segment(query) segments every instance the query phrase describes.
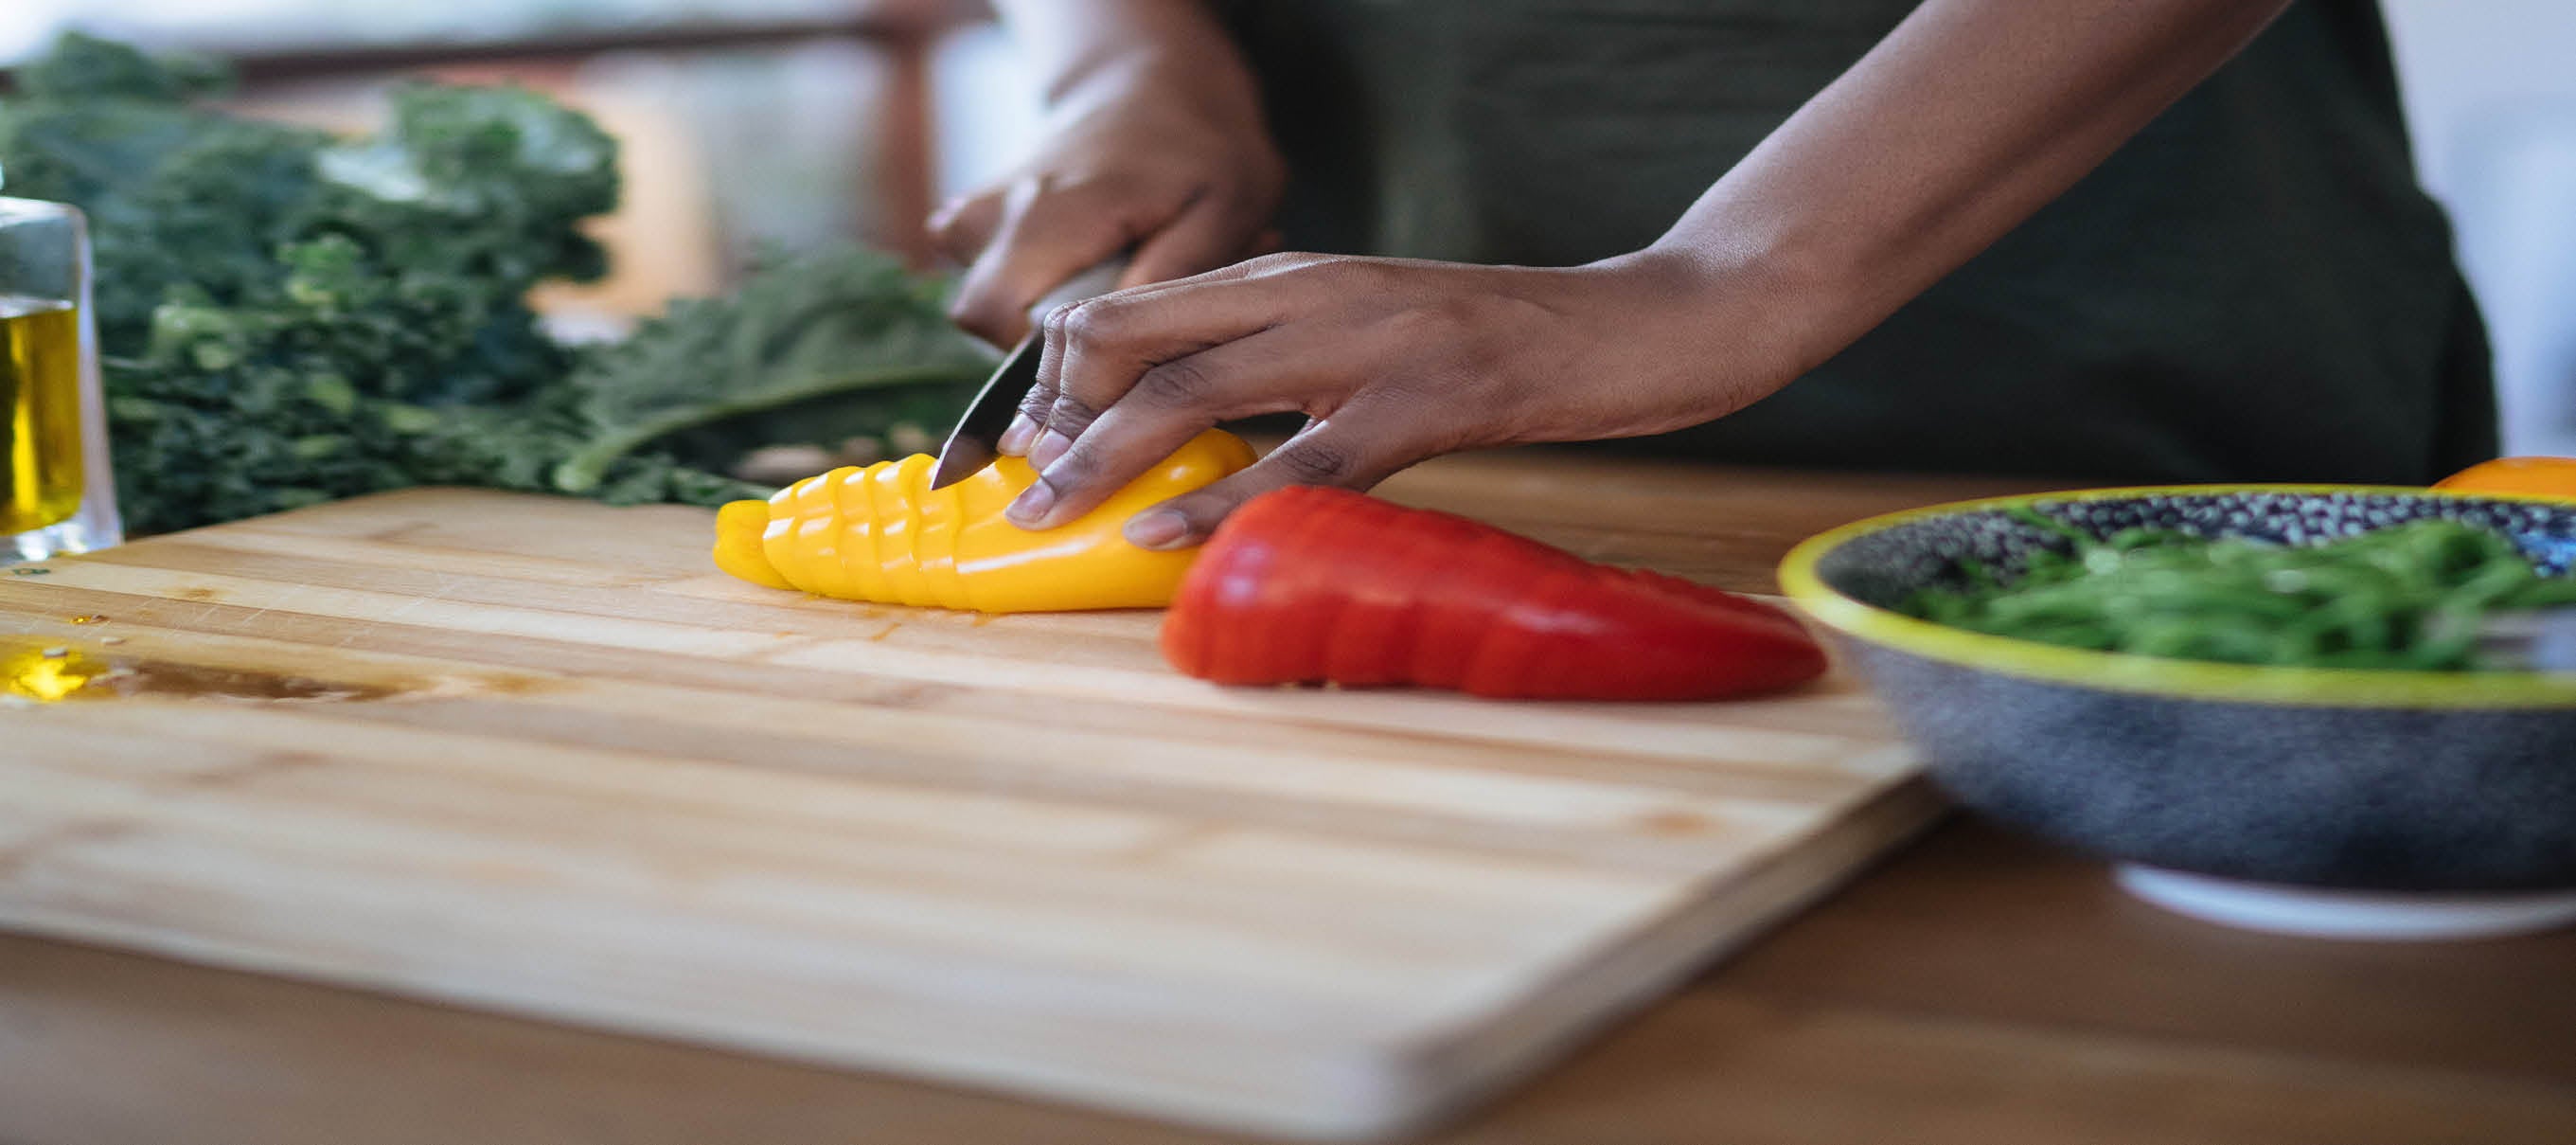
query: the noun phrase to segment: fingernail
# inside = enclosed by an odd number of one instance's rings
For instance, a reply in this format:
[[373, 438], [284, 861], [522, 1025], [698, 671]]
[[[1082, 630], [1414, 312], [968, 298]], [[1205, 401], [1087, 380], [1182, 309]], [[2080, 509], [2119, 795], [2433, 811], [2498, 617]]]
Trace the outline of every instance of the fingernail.
[[1003, 455], [1024, 456], [1037, 433], [1038, 425], [1027, 414], [1018, 414], [998, 440], [997, 451]]
[[1175, 546], [1188, 532], [1188, 521], [1178, 512], [1170, 510], [1153, 510], [1139, 515], [1126, 524], [1123, 531], [1125, 537], [1131, 544], [1148, 549], [1163, 549]]
[[1014, 523], [1024, 528], [1034, 528], [1042, 521], [1056, 501], [1055, 491], [1041, 479], [1022, 493], [1005, 510], [1006, 517]]
[[1027, 458], [1032, 467], [1043, 471], [1068, 452], [1073, 443], [1071, 438], [1058, 431], [1047, 431], [1027, 453]]

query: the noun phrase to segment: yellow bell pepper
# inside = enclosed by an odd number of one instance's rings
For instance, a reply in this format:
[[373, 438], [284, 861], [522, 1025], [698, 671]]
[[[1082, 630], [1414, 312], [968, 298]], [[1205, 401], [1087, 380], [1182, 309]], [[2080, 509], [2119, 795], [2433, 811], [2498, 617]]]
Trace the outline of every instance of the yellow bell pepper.
[[1127, 518], [1142, 510], [1240, 471], [1254, 460], [1250, 447], [1230, 433], [1210, 429], [1084, 516], [1045, 532], [1025, 531], [1002, 517], [1003, 508], [1035, 482], [1036, 474], [1022, 458], [1005, 457], [946, 490], [928, 489], [933, 458], [917, 455], [864, 467], [843, 467], [789, 486], [765, 501], [737, 501], [720, 509], [713, 558], [721, 570], [746, 581], [844, 599], [1002, 613], [1162, 606], [1168, 604], [1196, 552], [1143, 550], [1127, 542], [1120, 531]]

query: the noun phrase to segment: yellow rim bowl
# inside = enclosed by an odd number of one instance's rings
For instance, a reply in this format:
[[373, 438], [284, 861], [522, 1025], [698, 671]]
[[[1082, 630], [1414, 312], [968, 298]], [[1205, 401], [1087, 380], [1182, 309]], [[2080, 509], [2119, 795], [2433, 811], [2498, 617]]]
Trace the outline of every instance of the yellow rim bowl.
[[2054, 684], [2209, 701], [2364, 708], [2485, 709], [2576, 707], [2576, 673], [2424, 671], [2275, 667], [2175, 659], [2066, 647], [1948, 627], [1862, 602], [1825, 583], [1817, 568], [1828, 553], [1863, 536], [1930, 519], [2033, 505], [2165, 496], [2377, 494], [2536, 504], [2576, 512], [2576, 503], [2551, 497], [2441, 491], [2415, 487], [2256, 484], [2152, 486], [2075, 490], [1956, 502], [1871, 517], [1808, 538], [1787, 554], [1777, 572], [1785, 594], [1817, 622], [1860, 642], [1944, 663]]

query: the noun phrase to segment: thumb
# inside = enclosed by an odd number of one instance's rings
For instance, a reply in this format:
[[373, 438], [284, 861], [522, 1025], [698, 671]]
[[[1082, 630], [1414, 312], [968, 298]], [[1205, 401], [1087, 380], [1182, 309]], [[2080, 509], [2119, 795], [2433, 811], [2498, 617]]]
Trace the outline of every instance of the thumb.
[[1364, 491], [1428, 454], [1406, 446], [1394, 420], [1368, 417], [1366, 410], [1355, 406], [1314, 421], [1254, 465], [1234, 475], [1141, 512], [1125, 524], [1124, 537], [1141, 548], [1161, 550], [1178, 549], [1200, 544], [1238, 507], [1263, 494], [1292, 485], [1322, 485]]

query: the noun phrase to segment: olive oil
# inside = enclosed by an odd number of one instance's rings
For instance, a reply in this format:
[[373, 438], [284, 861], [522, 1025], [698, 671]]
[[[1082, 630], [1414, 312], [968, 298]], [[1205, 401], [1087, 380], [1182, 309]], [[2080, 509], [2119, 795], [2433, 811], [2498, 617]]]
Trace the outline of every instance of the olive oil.
[[70, 302], [0, 295], [0, 415], [6, 416], [5, 433], [0, 433], [0, 537], [52, 526], [70, 518], [80, 509], [84, 486], [80, 397], [80, 334], [77, 310]]
[[0, 643], [0, 697], [48, 703], [70, 698], [110, 670], [107, 665], [82, 650], [61, 646]]

